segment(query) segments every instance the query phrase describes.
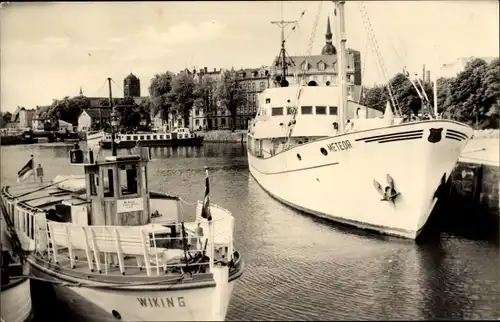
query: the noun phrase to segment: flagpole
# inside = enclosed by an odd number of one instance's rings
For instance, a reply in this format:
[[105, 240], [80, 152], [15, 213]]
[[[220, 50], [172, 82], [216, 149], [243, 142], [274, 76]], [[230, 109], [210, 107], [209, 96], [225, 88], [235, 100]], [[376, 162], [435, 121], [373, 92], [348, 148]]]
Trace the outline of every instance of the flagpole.
[[203, 168], [205, 169], [206, 179], [206, 195], [204, 199], [203, 209], [202, 212], [204, 211], [208, 211], [207, 217], [209, 232], [210, 249], [209, 266], [211, 271], [213, 270], [214, 264], [214, 229], [213, 225], [210, 211], [209, 192], [209, 169], [207, 165]]
[[35, 155], [31, 154], [32, 165], [33, 169], [32, 167], [33, 182], [36, 183], [36, 172], [35, 161], [34, 156]]

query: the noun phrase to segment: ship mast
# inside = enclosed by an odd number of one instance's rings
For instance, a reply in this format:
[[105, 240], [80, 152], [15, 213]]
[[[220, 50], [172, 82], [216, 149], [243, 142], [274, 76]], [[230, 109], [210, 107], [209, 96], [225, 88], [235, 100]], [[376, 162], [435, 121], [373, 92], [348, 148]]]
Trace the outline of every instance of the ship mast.
[[287, 67], [286, 56], [285, 41], [284, 30], [287, 25], [298, 22], [296, 20], [292, 21], [284, 21], [283, 18], [283, 1], [281, 1], [281, 20], [279, 21], [271, 21], [272, 24], [279, 25], [277, 26], [281, 28], [281, 45], [280, 54], [279, 58], [281, 58], [282, 77], [280, 81], [280, 85], [283, 86], [287, 86], [286, 76], [287, 74]]
[[115, 128], [114, 130], [116, 119], [116, 110], [113, 104], [112, 93], [111, 80], [113, 80], [109, 77], [106, 79], [108, 80], [109, 90], [109, 103], [112, 110], [111, 113], [111, 140], [112, 156], [117, 156], [116, 146], [115, 139]]
[[337, 26], [336, 30], [337, 36], [336, 38], [339, 42], [339, 46], [340, 52], [337, 59], [337, 74], [340, 91], [340, 99], [338, 112], [339, 112], [338, 118], [339, 120], [339, 133], [344, 133], [345, 129], [345, 117], [346, 113], [345, 112], [347, 105], [347, 96], [346, 61], [346, 41], [345, 24], [344, 7], [345, 1], [334, 1], [335, 7], [336, 24]]

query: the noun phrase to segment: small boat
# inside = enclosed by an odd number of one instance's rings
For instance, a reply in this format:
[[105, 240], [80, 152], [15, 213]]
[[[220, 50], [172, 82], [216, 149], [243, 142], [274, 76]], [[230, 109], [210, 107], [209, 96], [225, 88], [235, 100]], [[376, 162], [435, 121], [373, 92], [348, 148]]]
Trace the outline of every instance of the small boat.
[[208, 170], [206, 170], [206, 191], [204, 200], [197, 203], [196, 211], [187, 212], [180, 197], [148, 190], [148, 148], [141, 147], [135, 155], [118, 156], [114, 150], [112, 156], [94, 159], [92, 150], [86, 153], [76, 148], [69, 152], [72, 166], [82, 166], [83, 176], [58, 176], [50, 183], [28, 183], [3, 187], [1, 193], [2, 201], [28, 256], [31, 275], [53, 285], [54, 293], [76, 314], [88, 321], [221, 321], [225, 319], [235, 281], [243, 274], [243, 261], [239, 252], [234, 249], [233, 240], [234, 219], [230, 211], [210, 203]]
[[[129, 134], [121, 134], [119, 133], [115, 134], [115, 141], [117, 148], [131, 148], [137, 145], [145, 147], [174, 146], [202, 146], [204, 137], [192, 132], [187, 128], [177, 128], [170, 132], [149, 132]], [[105, 149], [111, 149], [111, 134], [105, 134], [103, 138], [100, 142], [101, 147]]]
[[3, 209], [1, 232], [1, 275], [0, 282], [1, 288], [0, 299], [1, 297], [0, 315], [1, 321], [10, 322], [27, 322], [32, 320], [33, 316], [33, 309], [31, 300], [30, 281], [27, 276], [29, 268], [28, 264], [22, 256], [22, 251], [16, 254], [16, 249], [12, 240], [7, 231], [8, 225], [5, 220], [5, 209]]

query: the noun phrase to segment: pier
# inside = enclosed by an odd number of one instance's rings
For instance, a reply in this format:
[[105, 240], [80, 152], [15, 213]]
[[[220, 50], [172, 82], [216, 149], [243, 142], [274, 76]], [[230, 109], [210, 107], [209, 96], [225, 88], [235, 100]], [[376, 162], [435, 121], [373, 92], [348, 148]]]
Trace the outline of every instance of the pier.
[[450, 212], [457, 214], [462, 213], [462, 219], [469, 223], [482, 224], [493, 221], [492, 229], [497, 229], [500, 209], [500, 169], [498, 129], [494, 135], [484, 136], [478, 135], [468, 143], [457, 164], [450, 177], [449, 183], [449, 193], [446, 197], [445, 203]]

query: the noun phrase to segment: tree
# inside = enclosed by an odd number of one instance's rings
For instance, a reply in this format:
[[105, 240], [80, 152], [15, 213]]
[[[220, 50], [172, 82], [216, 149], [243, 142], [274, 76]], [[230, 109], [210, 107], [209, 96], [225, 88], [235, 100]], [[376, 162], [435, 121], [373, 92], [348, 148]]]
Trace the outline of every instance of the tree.
[[364, 94], [360, 103], [365, 106], [381, 111], [384, 111], [386, 103], [389, 99], [388, 91], [385, 85], [375, 85], [374, 87], [365, 89]]
[[6, 127], [9, 122], [10, 122], [12, 114], [9, 112], [5, 112], [4, 114], [3, 112], [0, 120], [1, 124], [0, 128], [2, 128]]
[[168, 120], [168, 114], [172, 106], [173, 96], [170, 94], [172, 89], [172, 83], [174, 76], [174, 74], [168, 71], [161, 74], [157, 74], [151, 79], [151, 83], [149, 87], [150, 101], [150, 110], [152, 115], [157, 115], [160, 111], [162, 120]]
[[236, 122], [236, 118], [237, 108], [246, 104], [246, 96], [242, 90], [239, 86], [238, 80], [236, 76], [236, 73], [228, 71], [224, 71], [220, 79], [217, 83], [215, 94], [216, 101], [220, 104], [220, 106], [227, 109], [230, 113], [232, 117], [232, 130], [234, 131]]
[[57, 125], [57, 120], [62, 120], [70, 123], [74, 125], [78, 125], [78, 118], [82, 110], [90, 107], [90, 101], [87, 97], [83, 96], [78, 96], [71, 98], [67, 96], [60, 100], [53, 100], [52, 106], [49, 115], [50, 122], [52, 125], [52, 127]]
[[212, 110], [212, 109], [215, 104], [214, 100], [214, 96], [216, 88], [216, 81], [211, 77], [207, 75], [201, 78], [200, 82], [195, 84], [194, 97], [195, 95], [194, 108], [197, 109], [202, 110], [207, 118], [208, 119]]
[[189, 119], [191, 110], [192, 110], [195, 99], [194, 93], [195, 85], [192, 76], [186, 72], [182, 72], [177, 75], [173, 78], [171, 92], [169, 96], [167, 93], [167, 99], [171, 101], [172, 105], [172, 109], [176, 112], [176, 114], [183, 118], [185, 125], [189, 124]]

